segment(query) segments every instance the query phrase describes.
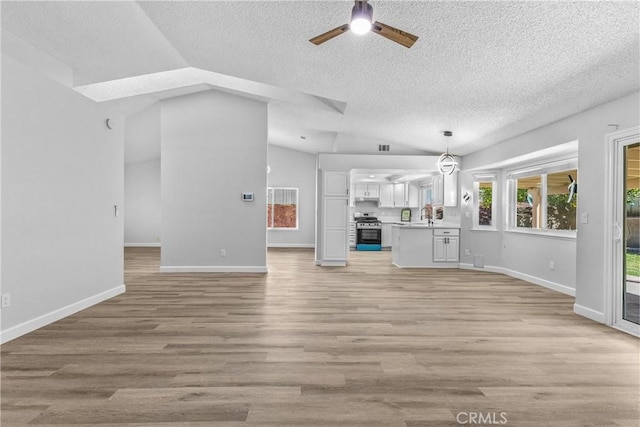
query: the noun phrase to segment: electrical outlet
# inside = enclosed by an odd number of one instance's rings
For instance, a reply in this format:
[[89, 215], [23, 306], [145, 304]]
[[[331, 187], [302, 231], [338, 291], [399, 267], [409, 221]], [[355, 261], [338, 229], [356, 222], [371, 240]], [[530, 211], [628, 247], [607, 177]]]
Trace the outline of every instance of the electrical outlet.
[[226, 249], [221, 249], [220, 252], [220, 256], [222, 257], [226, 257]]
[[469, 249], [465, 249], [465, 253], [464, 251], [465, 256], [469, 256], [470, 255], [470, 251]]
[[549, 264], [549, 269], [551, 270], [555, 270], [555, 263], [554, 261], [550, 261]]
[[585, 224], [589, 223], [588, 222], [588, 213], [586, 212], [582, 213], [581, 212], [580, 219], [580, 223]]
[[11, 295], [7, 293], [8, 294], [2, 294], [1, 299], [1, 308], [5, 308], [10, 306], [11, 302]]

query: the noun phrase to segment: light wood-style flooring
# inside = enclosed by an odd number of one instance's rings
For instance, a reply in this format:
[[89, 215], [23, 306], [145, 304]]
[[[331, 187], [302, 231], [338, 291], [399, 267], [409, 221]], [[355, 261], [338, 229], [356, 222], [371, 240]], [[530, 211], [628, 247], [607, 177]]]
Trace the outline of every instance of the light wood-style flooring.
[[312, 250], [269, 250], [269, 274], [159, 274], [159, 249], [126, 248], [126, 293], [1, 346], [1, 427], [27, 425], [179, 426], [457, 426], [469, 419], [469, 413], [481, 414], [487, 420], [509, 426], [638, 426], [640, 418], [640, 343], [638, 339], [573, 314], [571, 297], [502, 275], [464, 270], [401, 269], [391, 266], [390, 252], [353, 252], [347, 268], [322, 268], [314, 266]]

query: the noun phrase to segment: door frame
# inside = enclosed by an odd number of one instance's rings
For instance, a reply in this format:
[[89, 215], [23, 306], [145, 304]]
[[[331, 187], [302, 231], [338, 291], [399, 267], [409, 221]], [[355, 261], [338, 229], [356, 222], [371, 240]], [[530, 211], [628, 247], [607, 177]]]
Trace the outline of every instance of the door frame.
[[605, 277], [604, 314], [606, 324], [615, 328], [636, 336], [640, 336], [640, 325], [622, 319], [622, 305], [623, 301], [622, 294], [623, 287], [622, 283], [622, 262], [623, 254], [616, 250], [623, 240], [621, 224], [623, 216], [622, 207], [622, 191], [624, 187], [623, 166], [623, 156], [620, 155], [622, 147], [627, 143], [640, 141], [640, 126], [611, 133], [606, 136], [607, 162], [605, 207]]

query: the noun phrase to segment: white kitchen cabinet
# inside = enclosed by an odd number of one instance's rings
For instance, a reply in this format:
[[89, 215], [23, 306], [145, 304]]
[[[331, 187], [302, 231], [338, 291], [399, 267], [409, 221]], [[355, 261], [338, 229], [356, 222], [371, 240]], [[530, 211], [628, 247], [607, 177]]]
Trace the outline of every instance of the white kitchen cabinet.
[[[419, 208], [419, 188], [415, 185], [408, 183], [398, 183], [392, 185], [393, 193], [393, 203], [385, 206], [389, 207], [404, 207]], [[382, 192], [380, 206], [382, 207]]]
[[323, 263], [326, 265], [331, 265], [327, 263], [340, 262], [346, 262], [347, 254], [346, 242], [347, 238], [347, 234], [346, 230], [332, 230], [325, 230], [323, 246]]
[[367, 198], [371, 199], [371, 198], [375, 199], [379, 198], [380, 193], [379, 184], [354, 184], [354, 194], [355, 198]]
[[379, 189], [379, 207], [394, 207], [394, 184], [380, 184]]
[[433, 246], [433, 262], [459, 262], [459, 230], [455, 229], [434, 229]]
[[433, 176], [432, 185], [432, 206], [442, 206], [444, 203], [444, 196], [443, 198], [444, 190], [444, 178], [442, 174], [437, 174]]
[[353, 194], [355, 198], [361, 198], [366, 196], [367, 189], [367, 185], [363, 184], [354, 184], [353, 187]]
[[458, 205], [458, 193], [457, 189], [458, 185], [458, 172], [456, 171], [451, 174], [437, 174], [433, 176], [432, 187], [432, 205], [437, 206], [441, 206], [454, 207]]
[[394, 224], [388, 223], [384, 224], [383, 222], [382, 226], [381, 239], [381, 244], [382, 248], [387, 247], [387, 248], [392, 246], [392, 225]]
[[325, 198], [323, 214], [324, 220], [323, 260], [346, 260], [347, 254], [348, 228], [348, 211], [347, 200], [344, 198]]
[[407, 197], [408, 201], [407, 202], [406, 207], [414, 208], [418, 208], [419, 206], [419, 189], [416, 185], [408, 183], [407, 186]]
[[447, 207], [454, 207], [458, 206], [458, 171], [456, 171], [448, 175], [444, 175], [444, 180], [443, 197], [444, 201], [443, 205]]
[[380, 194], [380, 188], [379, 184], [371, 184], [367, 185], [367, 197], [370, 198], [379, 198]]
[[321, 209], [322, 214], [320, 219], [321, 229], [319, 250], [316, 255], [320, 265], [327, 266], [345, 266], [348, 254], [349, 222], [348, 218], [349, 204], [349, 173], [345, 171], [322, 171], [322, 185]]
[[349, 193], [349, 175], [347, 172], [335, 171], [324, 171], [323, 174], [323, 196], [342, 196], [347, 197]]
[[406, 199], [406, 187], [404, 183], [396, 183], [398, 184], [394, 184], [394, 193], [393, 195], [394, 207], [405, 207]]

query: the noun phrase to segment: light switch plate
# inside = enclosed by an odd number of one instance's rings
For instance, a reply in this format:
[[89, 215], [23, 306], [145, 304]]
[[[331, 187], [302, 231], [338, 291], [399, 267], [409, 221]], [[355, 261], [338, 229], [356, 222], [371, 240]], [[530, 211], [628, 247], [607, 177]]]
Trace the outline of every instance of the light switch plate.
[[580, 214], [580, 223], [585, 224], [589, 223], [588, 222], [588, 213], [585, 212]]

